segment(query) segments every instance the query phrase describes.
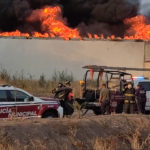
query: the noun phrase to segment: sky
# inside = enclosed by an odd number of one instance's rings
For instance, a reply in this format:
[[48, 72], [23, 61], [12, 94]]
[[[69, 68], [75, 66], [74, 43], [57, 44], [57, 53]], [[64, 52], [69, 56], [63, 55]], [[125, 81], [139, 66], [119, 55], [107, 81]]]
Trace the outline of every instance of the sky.
[[150, 15], [150, 0], [141, 0], [141, 2], [140, 13], [146, 15]]

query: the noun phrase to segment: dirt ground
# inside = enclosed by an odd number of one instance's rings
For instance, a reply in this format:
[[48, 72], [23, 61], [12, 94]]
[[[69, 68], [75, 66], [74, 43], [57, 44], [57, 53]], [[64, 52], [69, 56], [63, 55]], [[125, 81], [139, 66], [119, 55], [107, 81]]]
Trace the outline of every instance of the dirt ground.
[[149, 150], [150, 144], [150, 116], [146, 115], [147, 116], [141, 115], [107, 115], [103, 116], [90, 116], [79, 119], [75, 117], [74, 118], [52, 119], [23, 119], [5, 120], [0, 122], [0, 150]]

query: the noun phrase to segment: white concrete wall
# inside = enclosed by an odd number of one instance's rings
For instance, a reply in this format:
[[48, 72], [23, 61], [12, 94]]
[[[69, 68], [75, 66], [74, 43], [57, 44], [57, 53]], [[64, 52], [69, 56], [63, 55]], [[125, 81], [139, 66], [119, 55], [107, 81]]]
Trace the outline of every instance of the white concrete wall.
[[14, 73], [14, 72], [23, 70], [27, 73], [34, 74], [37, 78], [43, 73], [49, 76], [55, 70], [62, 70], [66, 69], [73, 72], [76, 78], [82, 78], [82, 71], [81, 67], [85, 65], [91, 64], [102, 65], [114, 66], [131, 67], [144, 67], [144, 42], [122, 41], [107, 41], [95, 40], [79, 41], [49, 40], [25, 39], [6, 39], [0, 38], [0, 64], [10, 71]]
[[145, 60], [146, 62], [150, 62], [150, 42], [146, 42], [145, 45]]

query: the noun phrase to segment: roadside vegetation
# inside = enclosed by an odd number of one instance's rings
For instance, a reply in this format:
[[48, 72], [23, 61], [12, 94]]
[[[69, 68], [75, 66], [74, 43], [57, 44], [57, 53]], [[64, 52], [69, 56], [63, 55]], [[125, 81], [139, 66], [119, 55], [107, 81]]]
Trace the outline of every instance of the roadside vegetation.
[[71, 81], [72, 83], [72, 87], [74, 88], [74, 92], [77, 97], [79, 94], [79, 90], [80, 88], [79, 83], [77, 80], [76, 82], [72, 73], [68, 73], [68, 71], [67, 70], [59, 71], [55, 71], [53, 72], [51, 77], [49, 78], [45, 78], [47, 77], [43, 74], [40, 75], [39, 79], [35, 79], [35, 77], [29, 74], [27, 76], [23, 71], [13, 74], [9, 73], [6, 69], [2, 68], [0, 70], [0, 83], [1, 85], [4, 84], [12, 85], [16, 87], [21, 88], [31, 93], [36, 96], [51, 96], [52, 94], [52, 90], [57, 87], [58, 82], [64, 82], [67, 80]]
[[48, 149], [57, 150], [149, 150], [150, 144], [150, 116], [134, 115], [112, 115], [108, 116], [88, 117], [80, 119], [74, 118], [75, 119], [66, 118], [59, 120], [55, 119], [51, 120], [52, 119], [34, 120], [25, 120], [11, 121], [7, 121], [1, 122], [0, 127], [0, 149], [3, 150], [50, 150]]

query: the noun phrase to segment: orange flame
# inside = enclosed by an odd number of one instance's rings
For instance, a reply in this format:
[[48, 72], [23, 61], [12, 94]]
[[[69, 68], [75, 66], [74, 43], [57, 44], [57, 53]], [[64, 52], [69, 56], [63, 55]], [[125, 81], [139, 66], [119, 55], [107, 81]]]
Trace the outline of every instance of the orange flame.
[[[56, 6], [57, 7], [48, 7], [41, 10], [35, 10], [27, 20], [31, 22], [35, 20], [40, 20], [41, 22], [41, 27], [43, 32], [47, 33], [46, 36], [46, 38], [48, 34], [48, 37], [58, 37], [63, 38], [67, 40], [69, 40], [71, 38], [80, 38], [79, 31], [77, 29], [73, 29], [66, 26], [64, 22], [64, 20], [61, 15], [62, 13], [60, 7]], [[43, 37], [45, 37], [45, 33], [44, 36], [42, 34], [42, 38]], [[36, 38], [38, 35], [39, 34], [36, 34]], [[39, 35], [41, 36], [41, 34]]]
[[11, 32], [6, 32], [0, 33], [0, 36], [16, 36], [20, 37], [21, 36], [25, 37], [29, 37], [29, 34], [27, 33], [22, 33], [18, 30]]
[[32, 36], [35, 37], [37, 37], [48, 38], [49, 36], [47, 33], [43, 34], [36, 32], [35, 33], [34, 32]]
[[[67, 26], [65, 20], [62, 16], [62, 12], [60, 7], [56, 6], [54, 7], [47, 7], [42, 9], [36, 10], [33, 11], [31, 15], [27, 18], [27, 21], [31, 22], [40, 21], [41, 23], [41, 33], [37, 32], [34, 31], [31, 35], [28, 33], [22, 33], [18, 30], [11, 32], [4, 32], [0, 33], [0, 36], [19, 36], [28, 37], [30, 36], [44, 38], [52, 38], [59, 37], [68, 40], [72, 38], [74, 38], [81, 39], [80, 34], [77, 28], [73, 29]], [[125, 40], [135, 39], [150, 40], [150, 25], [146, 24], [146, 17], [141, 15], [128, 19], [125, 19], [124, 22], [126, 25], [130, 25], [130, 27], [127, 31], [125, 36], [124, 37]], [[87, 33], [87, 36], [90, 40], [91, 38], [98, 39], [105, 39], [103, 34], [98, 35], [96, 34]], [[110, 40], [120, 40], [123, 38], [119, 37], [116, 37], [113, 35], [109, 36], [106, 39]]]
[[[47, 7], [43, 9], [39, 10], [36, 10], [32, 12], [31, 16], [27, 18], [28, 19], [26, 20], [31, 22], [36, 20], [41, 21], [41, 26], [42, 30], [44, 33], [33, 32], [32, 35], [34, 37], [53, 37], [51, 38], [58, 37], [63, 38], [67, 40], [69, 40], [71, 38], [76, 38], [80, 39], [79, 31], [77, 29], [73, 29], [66, 26], [63, 19], [61, 14], [62, 14], [60, 7], [56, 6], [57, 7]], [[30, 35], [27, 33], [21, 33], [20, 31], [16, 30], [17, 31], [10, 32], [6, 32], [0, 33], [0, 36], [23, 36], [27, 37]]]
[[140, 39], [144, 40], [143, 39], [147, 41], [150, 40], [150, 25], [147, 25], [146, 22], [146, 17], [141, 15], [134, 17], [130, 19], [125, 19], [124, 23], [128, 25], [130, 25], [132, 26], [128, 29], [127, 34], [133, 33], [133, 35], [131, 36], [125, 36], [124, 39]]
[[[141, 15], [131, 18], [127, 19], [125, 19], [124, 22], [126, 25], [130, 25], [130, 27], [127, 31], [125, 37], [124, 35], [124, 40], [143, 40], [147, 41], [150, 40], [150, 25], [146, 24], [146, 17]], [[95, 34], [93, 35], [89, 33], [88, 34], [87, 33], [88, 37], [88, 38], [103, 39], [105, 39], [103, 34], [99, 35], [101, 36]], [[122, 40], [122, 38], [120, 37], [116, 37], [113, 35], [106, 37], [107, 40]]]

